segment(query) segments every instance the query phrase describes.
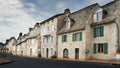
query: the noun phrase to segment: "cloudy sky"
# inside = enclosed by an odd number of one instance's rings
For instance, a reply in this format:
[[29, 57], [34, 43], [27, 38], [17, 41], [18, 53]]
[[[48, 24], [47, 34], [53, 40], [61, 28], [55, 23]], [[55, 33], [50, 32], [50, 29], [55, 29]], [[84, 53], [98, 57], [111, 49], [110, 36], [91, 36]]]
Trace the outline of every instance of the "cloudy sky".
[[65, 10], [63, 9], [69, 8], [71, 11], [72, 12], [79, 10], [82, 8], [83, 8], [94, 3], [100, 3], [98, 4], [103, 5], [109, 2], [114, 1], [112, 0], [0, 0], [0, 42], [3, 42], [4, 43], [6, 39], [8, 39], [12, 36], [18, 37], [19, 32], [27, 33], [29, 27], [33, 27], [36, 22], [40, 22], [56, 14], [61, 13]]

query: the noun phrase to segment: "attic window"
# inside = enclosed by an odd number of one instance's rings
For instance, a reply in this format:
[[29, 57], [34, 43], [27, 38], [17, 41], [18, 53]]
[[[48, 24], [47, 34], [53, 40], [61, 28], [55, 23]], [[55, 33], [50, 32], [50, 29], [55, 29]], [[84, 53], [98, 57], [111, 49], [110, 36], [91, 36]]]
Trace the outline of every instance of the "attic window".
[[96, 22], [97, 21], [101, 21], [103, 16], [103, 9], [102, 8], [98, 8], [96, 11], [95, 15], [94, 16], [94, 21]]
[[65, 19], [66, 27], [67, 30], [70, 29], [70, 18], [68, 17]]

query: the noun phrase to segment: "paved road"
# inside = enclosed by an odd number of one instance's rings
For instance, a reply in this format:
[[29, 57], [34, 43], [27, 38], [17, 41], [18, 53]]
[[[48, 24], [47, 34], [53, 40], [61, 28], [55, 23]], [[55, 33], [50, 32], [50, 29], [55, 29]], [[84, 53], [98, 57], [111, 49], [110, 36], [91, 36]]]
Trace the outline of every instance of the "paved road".
[[65, 61], [51, 60], [42, 59], [34, 58], [28, 58], [22, 57], [8, 56], [9, 57], [5, 57], [13, 60], [15, 61], [12, 63], [1, 65], [0, 64], [0, 68], [120, 68], [120, 66], [118, 65], [116, 66], [109, 64], [93, 63], [90, 63], [86, 62], [88, 63], [84, 62], [71, 61], [67, 62], [69, 61]]

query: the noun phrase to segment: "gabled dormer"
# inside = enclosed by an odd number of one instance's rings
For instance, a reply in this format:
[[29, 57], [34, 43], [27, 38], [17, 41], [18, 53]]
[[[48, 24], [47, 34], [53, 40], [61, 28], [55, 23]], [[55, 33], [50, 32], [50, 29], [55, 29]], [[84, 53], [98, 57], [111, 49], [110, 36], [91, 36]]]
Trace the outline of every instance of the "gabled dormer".
[[100, 7], [96, 9], [94, 16], [94, 22], [97, 22], [102, 20], [103, 18], [103, 8], [100, 8]]
[[66, 17], [64, 21], [65, 21], [66, 29], [66, 30], [70, 29], [71, 21], [69, 17]]

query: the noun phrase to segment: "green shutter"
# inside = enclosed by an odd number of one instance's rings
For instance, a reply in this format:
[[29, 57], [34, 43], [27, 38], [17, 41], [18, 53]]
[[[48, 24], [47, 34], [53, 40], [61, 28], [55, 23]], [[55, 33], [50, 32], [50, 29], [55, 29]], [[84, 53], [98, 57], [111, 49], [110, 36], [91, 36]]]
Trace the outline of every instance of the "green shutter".
[[65, 35], [66, 37], [65, 38], [65, 42], [67, 42], [67, 35]]
[[64, 42], [64, 35], [62, 35], [62, 42]]
[[93, 52], [95, 55], [97, 52], [97, 44], [95, 42], [93, 48], [94, 49]]
[[108, 43], [104, 43], [104, 54], [108, 54]]
[[94, 35], [94, 39], [96, 36], [96, 28], [95, 26], [93, 31]]
[[82, 32], [78, 33], [80, 34], [79, 39], [81, 42], [82, 40]]
[[72, 41], [75, 41], [75, 34], [73, 34], [72, 37]]
[[105, 27], [101, 26], [100, 31], [100, 36], [104, 36], [104, 28]]

